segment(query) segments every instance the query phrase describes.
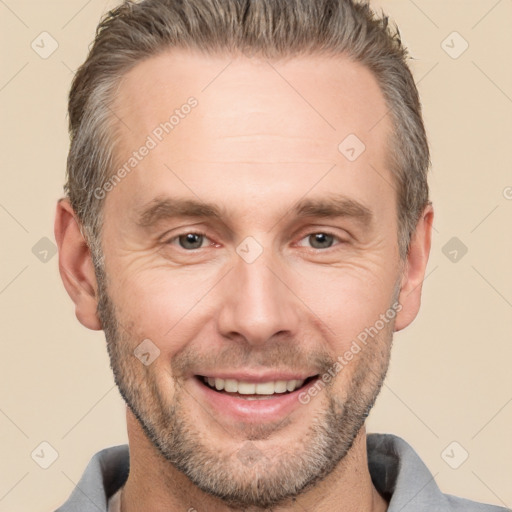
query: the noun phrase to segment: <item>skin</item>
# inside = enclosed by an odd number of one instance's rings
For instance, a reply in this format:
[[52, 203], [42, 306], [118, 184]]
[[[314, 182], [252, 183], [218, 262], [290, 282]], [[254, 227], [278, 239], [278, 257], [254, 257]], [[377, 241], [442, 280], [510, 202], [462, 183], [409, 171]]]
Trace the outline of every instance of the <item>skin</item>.
[[[175, 49], [137, 64], [123, 79], [115, 104], [120, 142], [115, 152], [120, 166], [173, 111], [194, 95], [199, 104], [102, 200], [105, 216], [102, 241], [105, 263], [97, 274], [74, 212], [66, 198], [58, 202], [55, 226], [61, 276], [82, 324], [91, 329], [104, 329], [116, 381], [126, 403], [131, 471], [122, 493], [122, 510], [190, 510], [218, 512], [231, 510], [322, 511], [387, 510], [387, 503], [372, 485], [367, 463], [365, 421], [388, 367], [393, 332], [405, 328], [417, 316], [431, 241], [432, 207], [427, 205], [420, 218], [405, 262], [398, 254], [396, 193], [387, 163], [388, 137], [391, 127], [382, 93], [369, 70], [344, 58], [300, 57], [278, 62], [243, 57], [202, 55]], [[397, 299], [401, 306], [399, 313], [312, 401], [295, 409], [278, 423], [232, 422], [215, 412], [193, 385], [193, 375], [222, 370], [253, 369], [288, 369], [321, 373], [350, 348], [351, 342], [390, 308]], [[223, 212], [220, 218], [171, 217], [145, 227], [138, 225], [139, 214], [157, 197], [168, 196], [211, 202]], [[331, 198], [336, 193], [365, 206], [373, 217], [369, 224], [349, 215], [334, 217], [297, 217], [292, 210], [298, 200]], [[337, 148], [347, 134], [357, 134], [367, 149], [352, 163]], [[147, 367], [132, 355], [141, 341], [149, 338], [161, 354]], [[236, 248], [250, 235], [264, 250], [250, 265], [236, 253]], [[206, 233], [199, 249], [182, 248], [177, 235]], [[259, 457], [251, 466], [241, 459], [249, 440]], [[314, 233], [330, 233], [325, 246], [316, 245]], [[323, 460], [321, 445], [328, 445]], [[291, 490], [300, 481], [303, 488]]]

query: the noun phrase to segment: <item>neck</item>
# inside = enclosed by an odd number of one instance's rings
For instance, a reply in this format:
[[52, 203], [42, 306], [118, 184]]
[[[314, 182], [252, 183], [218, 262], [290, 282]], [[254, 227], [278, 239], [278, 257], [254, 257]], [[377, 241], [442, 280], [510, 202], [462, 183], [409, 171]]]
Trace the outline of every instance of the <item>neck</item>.
[[[238, 509], [229, 506], [221, 500], [202, 491], [170, 463], [164, 459], [145, 434], [131, 411], [127, 407], [127, 428], [130, 450], [130, 472], [121, 494], [121, 512], [135, 512], [141, 510], [181, 510], [217, 512], [233, 512]], [[386, 512], [388, 504], [373, 486], [368, 468], [366, 444], [366, 432], [363, 425], [348, 453], [335, 469], [314, 487], [286, 503], [273, 508], [274, 512], [297, 512], [305, 510], [315, 512], [364, 510], [370, 512]], [[244, 512], [262, 512], [259, 508], [245, 508]]]

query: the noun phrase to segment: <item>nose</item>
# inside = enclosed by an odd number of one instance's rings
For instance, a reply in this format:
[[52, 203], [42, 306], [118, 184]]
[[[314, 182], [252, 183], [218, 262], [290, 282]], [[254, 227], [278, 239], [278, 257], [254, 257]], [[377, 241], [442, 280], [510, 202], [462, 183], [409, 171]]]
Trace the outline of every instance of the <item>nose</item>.
[[254, 262], [248, 263], [242, 258], [235, 254], [235, 266], [228, 274], [224, 287], [221, 309], [218, 317], [218, 327], [220, 334], [230, 339], [243, 338], [249, 345], [261, 345], [276, 336], [295, 336], [299, 328], [300, 315], [300, 302], [285, 278], [289, 275], [284, 266], [269, 255], [269, 251], [265, 250]]

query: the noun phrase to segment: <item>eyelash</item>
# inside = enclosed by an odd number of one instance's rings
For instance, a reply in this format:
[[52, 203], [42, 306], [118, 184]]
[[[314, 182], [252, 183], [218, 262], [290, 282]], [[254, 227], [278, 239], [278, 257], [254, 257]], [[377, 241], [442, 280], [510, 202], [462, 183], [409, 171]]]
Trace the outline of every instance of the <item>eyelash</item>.
[[[339, 236], [332, 232], [327, 230], [322, 230], [320, 231], [316, 231], [310, 232], [304, 235], [300, 240], [301, 241], [313, 235], [320, 234], [331, 236], [341, 244], [348, 243]], [[180, 237], [190, 234], [201, 236], [207, 239], [209, 239], [206, 233], [198, 231], [186, 231], [176, 235], [163, 243], [166, 245], [174, 245], [173, 242], [178, 241]], [[326, 252], [335, 247], [334, 245], [324, 249], [320, 249], [312, 247], [309, 247], [310, 250], [317, 251]], [[196, 251], [205, 247], [200, 247], [196, 249], [187, 250], [182, 247], [178, 247], [182, 250], [186, 252], [192, 253]], [[214, 244], [210, 244], [206, 246], [208, 247]]]

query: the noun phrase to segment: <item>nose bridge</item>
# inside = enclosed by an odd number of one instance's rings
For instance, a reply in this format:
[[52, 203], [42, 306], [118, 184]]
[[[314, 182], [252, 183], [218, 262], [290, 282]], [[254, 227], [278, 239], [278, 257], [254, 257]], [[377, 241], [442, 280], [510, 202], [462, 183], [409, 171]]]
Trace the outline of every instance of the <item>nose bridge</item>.
[[[298, 326], [298, 305], [292, 292], [282, 281], [286, 282], [284, 274], [280, 276], [283, 268], [277, 258], [273, 256], [270, 249], [261, 250], [250, 246], [250, 241], [247, 247], [242, 243], [238, 248], [233, 270], [229, 273], [225, 300], [221, 306], [221, 311], [219, 317], [219, 329], [224, 336], [232, 337], [238, 335], [242, 336], [249, 344], [262, 344], [278, 333], [292, 334]], [[260, 252], [255, 258], [255, 251]]]

